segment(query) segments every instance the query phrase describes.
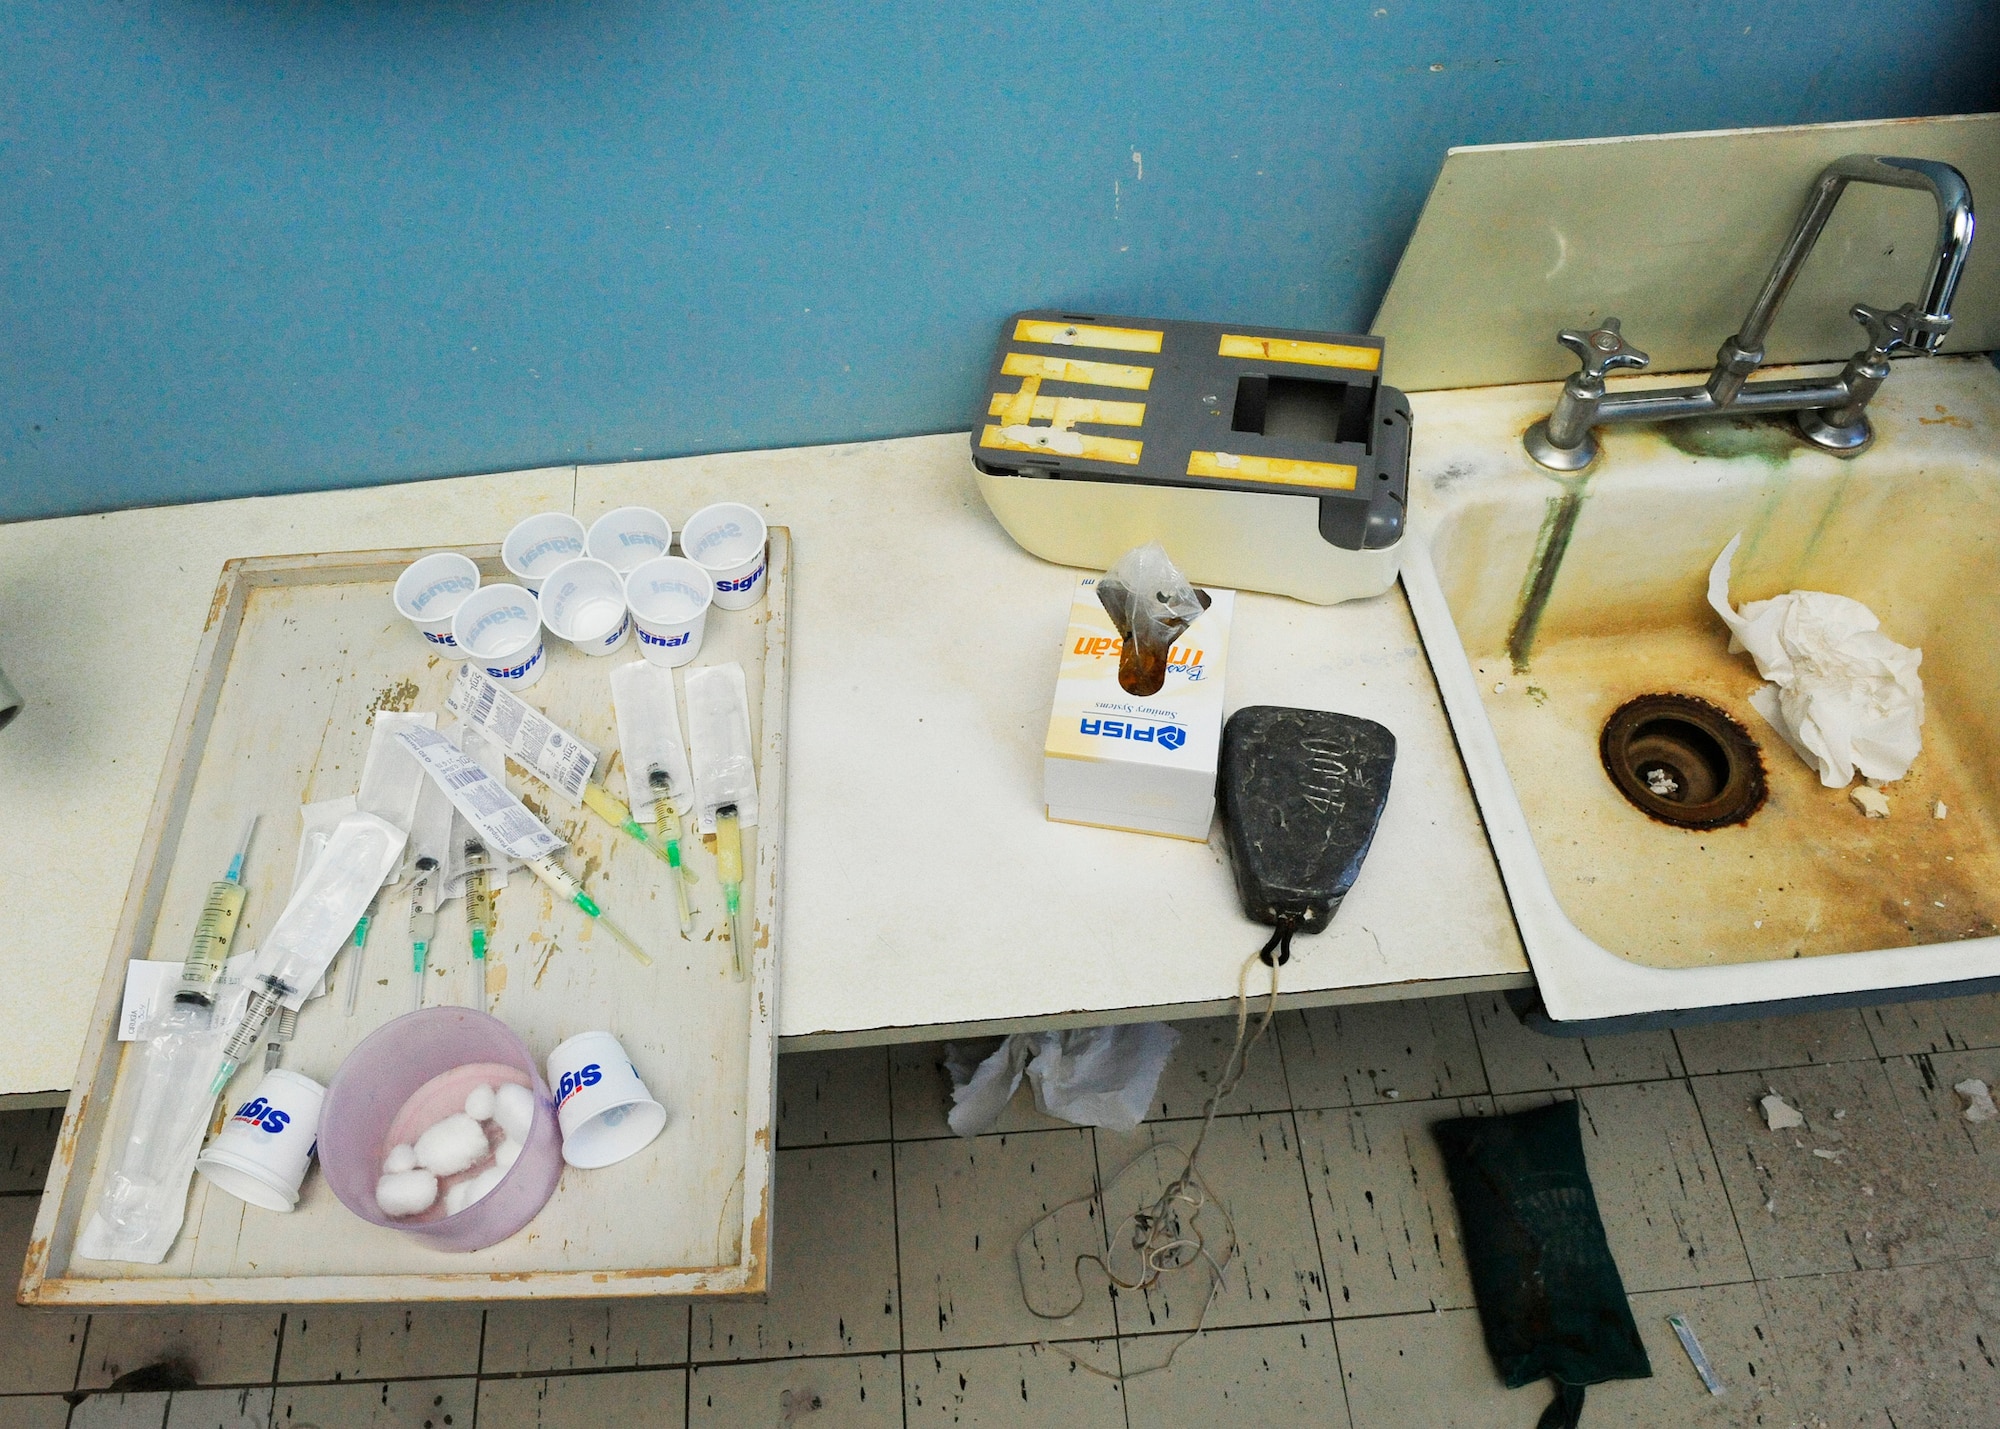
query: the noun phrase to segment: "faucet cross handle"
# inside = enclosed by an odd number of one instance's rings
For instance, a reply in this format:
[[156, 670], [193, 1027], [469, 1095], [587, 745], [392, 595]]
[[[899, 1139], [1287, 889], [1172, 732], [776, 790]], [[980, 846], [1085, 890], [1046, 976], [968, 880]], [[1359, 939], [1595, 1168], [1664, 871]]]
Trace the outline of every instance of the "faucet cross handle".
[[1610, 371], [1622, 368], [1641, 369], [1649, 364], [1650, 356], [1632, 345], [1621, 335], [1619, 318], [1609, 317], [1600, 327], [1587, 332], [1568, 328], [1559, 332], [1557, 342], [1573, 351], [1582, 361], [1582, 376], [1600, 381]]
[[1925, 337], [1935, 331], [1942, 337], [1938, 322], [1920, 312], [1915, 303], [1906, 303], [1894, 310], [1879, 309], [1865, 303], [1856, 303], [1850, 311], [1853, 318], [1865, 327], [1869, 335], [1871, 350], [1885, 357], [1897, 352], [1922, 350]]

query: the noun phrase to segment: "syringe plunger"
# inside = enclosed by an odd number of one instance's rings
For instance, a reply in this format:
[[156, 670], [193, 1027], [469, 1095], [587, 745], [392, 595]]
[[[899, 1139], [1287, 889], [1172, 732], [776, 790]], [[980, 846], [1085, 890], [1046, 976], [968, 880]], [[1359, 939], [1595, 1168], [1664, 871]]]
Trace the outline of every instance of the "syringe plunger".
[[240, 1021], [224, 1050], [222, 1063], [212, 1091], [219, 1093], [230, 1077], [248, 1058], [256, 1046], [270, 1018], [281, 1006], [288, 991], [283, 984], [267, 978], [254, 989]]

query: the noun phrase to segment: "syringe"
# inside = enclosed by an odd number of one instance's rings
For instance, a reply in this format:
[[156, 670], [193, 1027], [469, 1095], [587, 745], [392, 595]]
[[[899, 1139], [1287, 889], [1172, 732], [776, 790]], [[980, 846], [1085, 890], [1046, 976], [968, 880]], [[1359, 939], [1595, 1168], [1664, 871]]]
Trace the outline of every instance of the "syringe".
[[241, 883], [242, 867], [258, 818], [253, 814], [244, 827], [242, 836], [224, 879], [211, 883], [174, 998], [178, 1004], [206, 1007], [213, 1006], [212, 987], [226, 963], [247, 895]]
[[276, 1068], [281, 1061], [284, 1047], [292, 1041], [296, 1034], [298, 1010], [289, 1008], [281, 1008], [271, 1028], [267, 1042], [264, 1067], [266, 1071]]
[[643, 827], [632, 817], [630, 809], [601, 785], [587, 783], [582, 791], [581, 800], [587, 808], [649, 848], [659, 857], [666, 857], [653, 843]]
[[220, 1093], [238, 1068], [249, 1058], [268, 1022], [294, 990], [276, 977], [264, 977], [253, 989], [250, 1000], [234, 1033], [225, 1047], [223, 1059], [211, 1086], [210, 1097]]
[[671, 799], [671, 778], [664, 769], [654, 765], [648, 772], [648, 783], [654, 800], [655, 846], [664, 849], [668, 864], [673, 871], [672, 879], [679, 912], [681, 933], [684, 938], [691, 934], [694, 922], [686, 887], [694, 874], [683, 863], [680, 844], [682, 830], [680, 819]]
[[469, 871], [464, 893], [466, 922], [478, 993], [483, 998], [485, 990], [485, 957], [493, 926], [493, 900], [489, 878], [489, 862], [484, 844], [475, 837], [464, 842], [465, 864]]
[[435, 939], [439, 863], [434, 857], [426, 855], [417, 859], [408, 922], [415, 979], [415, 1003], [419, 1008], [422, 1004], [428, 948]]
[[740, 911], [743, 858], [738, 807], [732, 803], [719, 806], [715, 811], [717, 872], [724, 889], [730, 932], [732, 961], [731, 966], [732, 977], [741, 982], [744, 978], [743, 939]]
[[334, 829], [325, 851], [297, 888], [258, 952], [247, 1008], [227, 1044], [211, 1090], [218, 1094], [257, 1044], [270, 1017], [283, 1005], [298, 1006], [307, 991], [320, 979], [392, 869], [407, 836], [377, 816], [359, 813], [346, 815]]
[[528, 860], [525, 866], [538, 878], [567, 901], [572, 903], [607, 930], [644, 966], [651, 966], [654, 960], [591, 899], [582, 886], [551, 854]]

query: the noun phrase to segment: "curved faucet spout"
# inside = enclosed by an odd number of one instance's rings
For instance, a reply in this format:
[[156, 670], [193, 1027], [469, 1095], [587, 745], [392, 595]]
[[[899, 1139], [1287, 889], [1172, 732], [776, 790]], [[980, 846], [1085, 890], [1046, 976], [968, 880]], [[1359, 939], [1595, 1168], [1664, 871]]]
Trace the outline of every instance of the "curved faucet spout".
[[1951, 323], [1951, 306], [1972, 242], [1975, 224], [1971, 192], [1962, 174], [1952, 165], [1931, 160], [1855, 153], [1836, 160], [1821, 171], [1791, 234], [1732, 343], [1761, 364], [1763, 342], [1782, 304], [1844, 190], [1851, 181], [1931, 192], [1938, 208], [1938, 241], [1921, 302], [1921, 326], [1911, 346], [1935, 356]]

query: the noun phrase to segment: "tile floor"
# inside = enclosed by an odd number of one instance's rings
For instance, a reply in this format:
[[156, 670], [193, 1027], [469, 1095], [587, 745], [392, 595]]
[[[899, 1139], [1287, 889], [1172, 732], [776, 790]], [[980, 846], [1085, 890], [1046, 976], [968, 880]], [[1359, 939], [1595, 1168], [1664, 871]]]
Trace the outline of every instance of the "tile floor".
[[[1524, 1031], [1498, 996], [1284, 1013], [1213, 1133], [1204, 1168], [1233, 1213], [1243, 1247], [1198, 1337], [1163, 1372], [1116, 1382], [1079, 1366], [1130, 1372], [1163, 1361], [1201, 1307], [1197, 1273], [1130, 1296], [1070, 1268], [1144, 1192], [1152, 1167], [1118, 1173], [1157, 1141], [1186, 1143], [1230, 1031], [1226, 1022], [1187, 1024], [1149, 1122], [1131, 1137], [1079, 1129], [1039, 1116], [1023, 1091], [996, 1131], [969, 1143], [949, 1134], [935, 1046], [782, 1058], [775, 1288], [766, 1303], [696, 1306], [660, 1301], [82, 1316], [0, 1306], [0, 1427], [408, 1426], [423, 1429], [780, 1425], [817, 1429], [1006, 1424], [1080, 1429], [1273, 1424], [1385, 1429], [1528, 1429], [1548, 1401], [1543, 1386], [1506, 1391], [1487, 1359], [1430, 1122], [1577, 1097], [1593, 1182], [1656, 1377], [1590, 1390], [1588, 1429], [1763, 1425], [1821, 1429], [1997, 1429], [2000, 1415], [2000, 1123], [1967, 1124], [1950, 1084], [1970, 1075], [2000, 1084], [2000, 996], [1574, 1042]], [[0, 1116], [0, 1260], [19, 1263], [58, 1118], [54, 1112]], [[204, 1388], [174, 1394], [78, 1395], [170, 1353], [192, 1362]], [[1692, 1323], [1728, 1386], [1708, 1396], [1666, 1325], [1676, 1312]], [[1026, 1286], [1051, 1321], [1024, 1308], [1013, 1247], [1029, 1223], [1081, 1196], [1032, 1240]], [[1807, 1115], [1799, 1132], [1766, 1131], [1755, 1100], [1775, 1087]]]

